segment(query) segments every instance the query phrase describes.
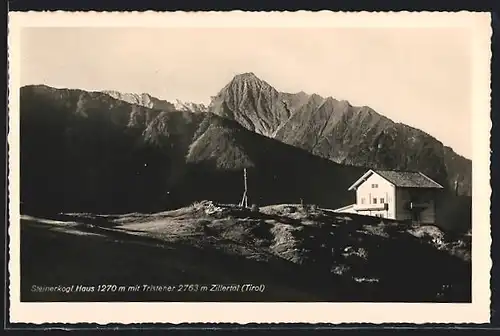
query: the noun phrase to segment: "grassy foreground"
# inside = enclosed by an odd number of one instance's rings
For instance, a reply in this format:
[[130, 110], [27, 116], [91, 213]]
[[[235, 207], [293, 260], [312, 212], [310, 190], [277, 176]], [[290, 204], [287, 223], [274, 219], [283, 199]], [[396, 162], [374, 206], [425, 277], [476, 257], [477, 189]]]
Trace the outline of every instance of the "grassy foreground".
[[[433, 226], [415, 227], [370, 217], [337, 213], [321, 209], [309, 209], [296, 205], [277, 205], [251, 210], [204, 201], [173, 211], [151, 214], [100, 215], [92, 214], [62, 214], [48, 218], [21, 216], [21, 301], [289, 301], [471, 302], [470, 236], [452, 237]], [[226, 290], [213, 284], [227, 285], [236, 290]], [[241, 290], [245, 284], [253, 284], [252, 290]]]

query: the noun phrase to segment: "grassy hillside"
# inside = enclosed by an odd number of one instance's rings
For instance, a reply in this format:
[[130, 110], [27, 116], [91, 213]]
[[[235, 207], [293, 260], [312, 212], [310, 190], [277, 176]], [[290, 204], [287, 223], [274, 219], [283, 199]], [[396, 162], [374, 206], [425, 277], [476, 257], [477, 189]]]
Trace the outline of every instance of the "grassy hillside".
[[[340, 215], [324, 210], [293, 205], [266, 206], [256, 212], [208, 202], [198, 202], [193, 205], [176, 210], [146, 215], [137, 213], [114, 215], [67, 214], [48, 219], [24, 216], [22, 220], [21, 259], [21, 300], [26, 301], [46, 300], [137, 301], [145, 300], [158, 301], [367, 301], [470, 302], [470, 237], [451, 238], [435, 227], [410, 227], [393, 222], [381, 222], [375, 218], [351, 215]], [[177, 286], [175, 292], [147, 292], [141, 291], [77, 293], [42, 293], [31, 291], [34, 284], [41, 286], [59, 284], [68, 286], [81, 284], [89, 286], [104, 284], [131, 286], [138, 284], [165, 285]], [[265, 285], [263, 292], [241, 292], [179, 291], [179, 284], [203, 285], [220, 284], [246, 284]]]

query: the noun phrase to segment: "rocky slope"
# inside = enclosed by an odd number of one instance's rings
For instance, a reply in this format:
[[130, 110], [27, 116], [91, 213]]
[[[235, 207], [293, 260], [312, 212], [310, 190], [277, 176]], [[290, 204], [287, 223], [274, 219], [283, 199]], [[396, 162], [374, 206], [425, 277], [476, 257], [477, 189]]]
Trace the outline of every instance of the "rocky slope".
[[257, 133], [271, 137], [285, 119], [286, 121], [292, 113], [283, 100], [279, 92], [266, 82], [259, 79], [252, 73], [245, 73], [234, 77], [232, 81], [223, 88], [216, 97], [214, 97], [209, 107], [210, 111], [226, 118], [232, 119], [238, 122], [246, 128]]
[[[24, 215], [21, 221], [21, 276], [21, 299], [29, 301], [47, 300], [60, 301], [88, 300], [93, 301], [246, 301], [429, 302], [471, 302], [471, 242], [468, 236], [452, 237], [433, 226], [413, 227], [372, 217], [336, 214], [329, 211], [288, 204], [269, 206], [253, 211], [207, 202], [197, 202], [181, 209], [147, 215], [134, 213], [125, 215], [101, 216], [86, 214], [59, 215], [54, 218], [35, 218]], [[55, 283], [65, 286], [84, 283], [89, 286], [105, 283], [132, 286], [139, 284], [176, 286], [173, 292], [124, 291], [83, 293], [39, 293], [31, 291], [32, 285], [50, 285]], [[264, 285], [263, 292], [215, 292], [198, 288], [187, 290], [178, 286], [182, 284], [212, 285], [210, 284], [247, 284]]]
[[196, 113], [208, 112], [208, 107], [201, 103], [185, 102], [178, 99], [176, 99], [173, 104], [174, 104], [175, 110], [182, 111], [190, 111]]
[[176, 109], [175, 105], [165, 100], [161, 100], [146, 93], [139, 94], [133, 93], [123, 93], [118, 91], [110, 90], [101, 91], [115, 99], [121, 100], [128, 103], [137, 105], [153, 109], [156, 109], [168, 111], [172, 111]]
[[159, 99], [150, 95], [146, 93], [139, 94], [133, 93], [123, 93], [118, 91], [110, 90], [101, 91], [115, 99], [121, 100], [133, 104], [153, 109], [157, 109], [167, 111], [188, 111], [197, 113], [206, 112], [208, 111], [208, 107], [201, 103], [185, 102], [177, 99], [173, 102], [168, 101]]
[[249, 130], [281, 141], [337, 163], [372, 168], [422, 171], [452, 191], [465, 196], [471, 196], [472, 162], [458, 154], [427, 133], [401, 123], [396, 123], [366, 106], [360, 107], [352, 106], [348, 101], [322, 97], [316, 94], [279, 92], [268, 83], [252, 73], [244, 73], [234, 77], [212, 100], [209, 106], [176, 100], [172, 103], [158, 99], [147, 94], [132, 94], [113, 91], [103, 91], [113, 97], [134, 104], [156, 109], [186, 111], [200, 113], [209, 111], [220, 116], [234, 120]]
[[457, 154], [450, 148], [445, 146], [438, 140], [422, 131], [400, 123], [396, 123], [366, 106], [360, 107], [351, 106], [349, 102], [329, 97], [325, 98], [315, 94], [309, 95], [303, 92], [295, 94], [279, 92], [266, 82], [260, 79], [252, 73], [246, 73], [237, 76], [214, 97], [209, 107], [209, 111], [221, 116], [235, 120], [247, 129], [287, 143], [338, 163], [374, 168], [406, 170], [420, 170], [444, 185], [462, 195], [471, 195], [471, 161]]

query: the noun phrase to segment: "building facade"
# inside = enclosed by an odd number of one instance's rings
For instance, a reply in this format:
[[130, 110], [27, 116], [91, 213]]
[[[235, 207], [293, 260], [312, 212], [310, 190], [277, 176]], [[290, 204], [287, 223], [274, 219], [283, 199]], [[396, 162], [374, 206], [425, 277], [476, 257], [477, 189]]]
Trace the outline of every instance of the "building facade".
[[436, 216], [436, 204], [437, 194], [443, 187], [439, 184], [420, 172], [393, 171], [383, 170], [369, 170], [355, 182], [348, 189], [356, 192], [356, 203], [344, 207], [336, 210], [338, 212], [345, 212], [371, 216], [376, 216], [390, 219], [415, 222], [425, 224], [434, 224]]

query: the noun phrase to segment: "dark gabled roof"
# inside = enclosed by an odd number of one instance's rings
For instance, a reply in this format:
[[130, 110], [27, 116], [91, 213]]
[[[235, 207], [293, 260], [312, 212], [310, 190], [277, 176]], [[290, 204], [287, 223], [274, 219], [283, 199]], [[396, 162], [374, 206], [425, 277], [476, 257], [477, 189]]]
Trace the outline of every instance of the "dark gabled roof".
[[393, 184], [398, 187], [419, 188], [443, 188], [441, 185], [434, 181], [430, 178], [420, 172], [391, 171], [389, 170], [375, 170], [375, 174], [376, 173]]
[[381, 170], [369, 170], [352, 185], [348, 190], [352, 190], [356, 188], [366, 180], [370, 176], [375, 173], [391, 183], [397, 187], [410, 188], [435, 188], [442, 189], [443, 187], [439, 184], [420, 172], [401, 171]]

